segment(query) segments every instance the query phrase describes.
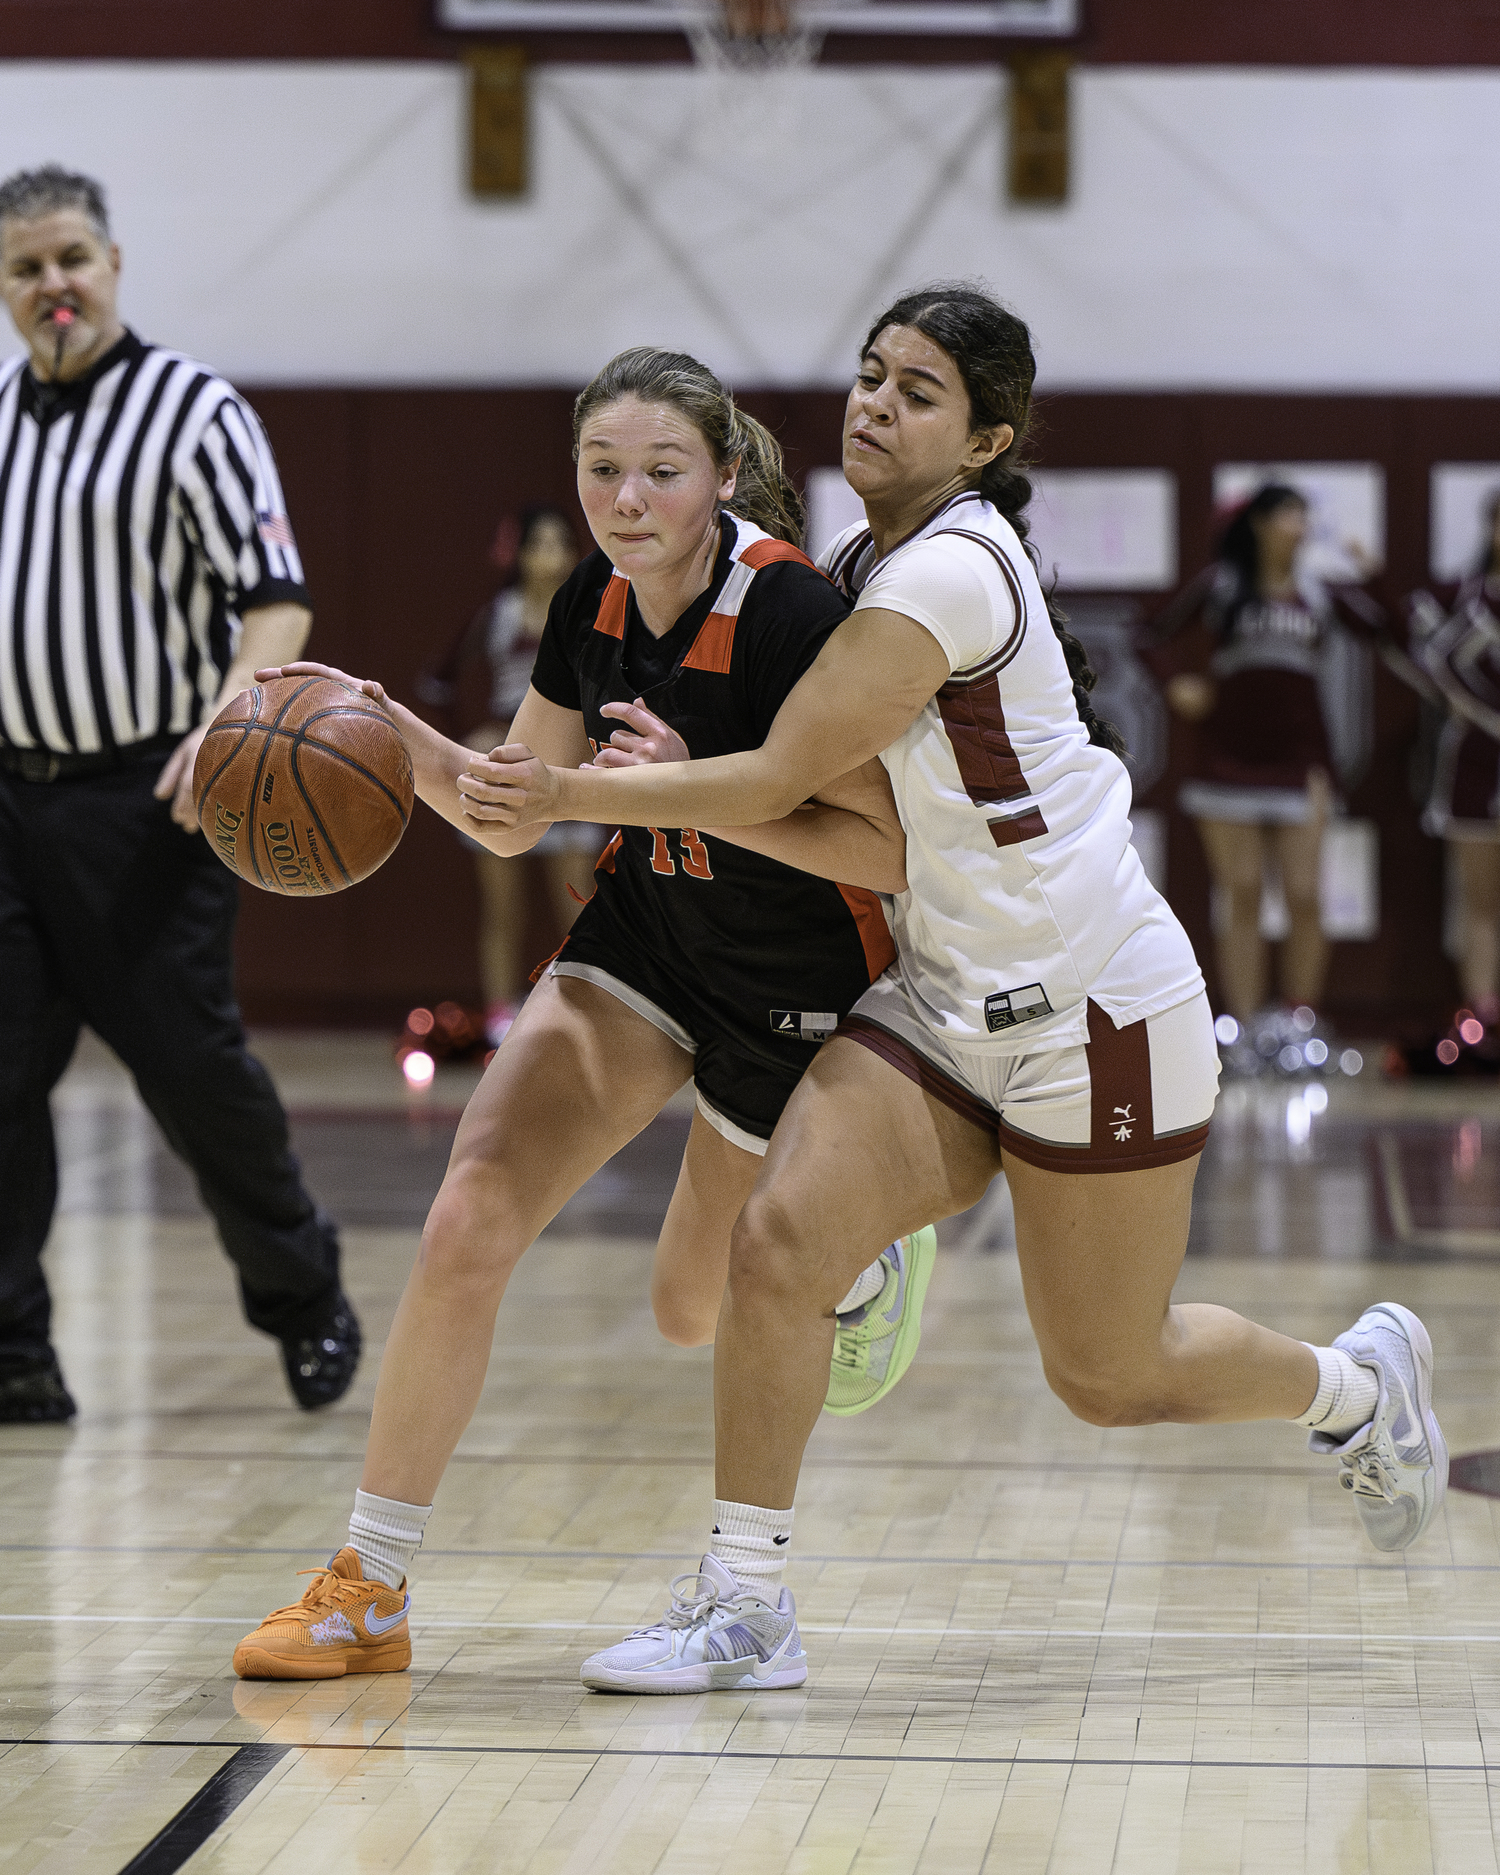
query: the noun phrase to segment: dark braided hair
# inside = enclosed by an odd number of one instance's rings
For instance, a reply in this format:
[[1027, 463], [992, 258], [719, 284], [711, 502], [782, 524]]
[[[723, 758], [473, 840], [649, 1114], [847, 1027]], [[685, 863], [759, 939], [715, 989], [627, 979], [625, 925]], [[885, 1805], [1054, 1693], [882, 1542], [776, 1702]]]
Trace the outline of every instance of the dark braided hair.
[[[1027, 325], [979, 286], [961, 282], [939, 283], [904, 294], [873, 323], [861, 351], [866, 354], [881, 332], [892, 326], [915, 328], [944, 350], [958, 369], [969, 398], [973, 429], [990, 429], [1006, 423], [1015, 431], [1010, 445], [982, 469], [976, 489], [1007, 519], [1040, 574], [1039, 558], [1029, 540], [1029, 524], [1025, 512], [1032, 495], [1032, 484], [1022, 468], [1021, 455], [1028, 425], [1035, 364]], [[1065, 656], [1078, 711], [1091, 742], [1123, 757], [1127, 748], [1116, 728], [1095, 714], [1089, 694], [1097, 681], [1083, 646], [1067, 628], [1068, 620], [1050, 593], [1043, 593], [1047, 611]]]

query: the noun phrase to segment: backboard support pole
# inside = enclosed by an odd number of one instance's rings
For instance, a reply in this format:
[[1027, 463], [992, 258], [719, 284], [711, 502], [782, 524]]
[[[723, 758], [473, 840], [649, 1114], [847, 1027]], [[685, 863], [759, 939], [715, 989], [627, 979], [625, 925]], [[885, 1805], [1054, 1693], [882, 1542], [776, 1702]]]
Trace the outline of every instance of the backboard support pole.
[[469, 49], [464, 55], [470, 78], [470, 189], [475, 196], [484, 199], [515, 199], [526, 195], [529, 185], [529, 89], [527, 59], [524, 49], [518, 46], [488, 46]]
[[1061, 206], [1067, 201], [1070, 181], [1070, 73], [1074, 61], [1070, 52], [1053, 47], [1029, 46], [1014, 48], [1006, 58], [1010, 71], [1008, 158], [1008, 195], [1012, 203], [1042, 206]]

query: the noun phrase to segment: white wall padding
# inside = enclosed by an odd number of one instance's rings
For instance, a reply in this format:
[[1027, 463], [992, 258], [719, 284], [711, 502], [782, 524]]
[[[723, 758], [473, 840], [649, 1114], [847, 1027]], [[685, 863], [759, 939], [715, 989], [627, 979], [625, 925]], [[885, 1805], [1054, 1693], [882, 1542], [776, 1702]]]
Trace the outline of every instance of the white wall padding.
[[643, 341], [686, 346], [743, 384], [840, 385], [866, 319], [894, 289], [934, 275], [984, 275], [1034, 324], [1045, 382], [1055, 387], [1493, 389], [1500, 380], [1500, 247], [1487, 233], [1500, 191], [1500, 72], [1099, 68], [1076, 75], [1074, 197], [1065, 209], [1009, 208], [1002, 195], [1003, 80], [991, 69], [871, 68], [726, 78], [683, 68], [545, 67], [535, 75], [532, 196], [516, 206], [473, 202], [463, 186], [464, 98], [460, 68], [434, 63], [0, 63], [0, 171], [55, 158], [97, 173], [109, 184], [127, 265], [126, 314], [145, 334], [200, 355], [247, 382], [578, 383], [617, 347]]

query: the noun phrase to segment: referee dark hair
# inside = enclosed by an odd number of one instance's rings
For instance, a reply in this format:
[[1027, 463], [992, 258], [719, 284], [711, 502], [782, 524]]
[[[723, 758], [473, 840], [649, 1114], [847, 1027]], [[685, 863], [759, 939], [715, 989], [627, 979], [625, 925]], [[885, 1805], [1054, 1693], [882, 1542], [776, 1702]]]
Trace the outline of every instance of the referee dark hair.
[[310, 627], [309, 601], [271, 450], [256, 415], [231, 385], [205, 366], [142, 340], [122, 324], [115, 309], [120, 265], [99, 183], [51, 165], [0, 183], [0, 291], [30, 356], [0, 362], [0, 1421], [68, 1420], [75, 1411], [50, 1341], [50, 1299], [40, 1263], [57, 1196], [57, 1161], [48, 1100], [86, 1022], [122, 1059], [172, 1148], [191, 1168], [238, 1275], [247, 1320], [282, 1343], [291, 1390], [304, 1408], [330, 1403], [349, 1387], [360, 1355], [359, 1325], [340, 1288], [337, 1232], [304, 1190], [281, 1105], [266, 1070], [248, 1053], [233, 988], [231, 946], [238, 886], [198, 832], [191, 799], [192, 766], [206, 725], [257, 669], [297, 657]]

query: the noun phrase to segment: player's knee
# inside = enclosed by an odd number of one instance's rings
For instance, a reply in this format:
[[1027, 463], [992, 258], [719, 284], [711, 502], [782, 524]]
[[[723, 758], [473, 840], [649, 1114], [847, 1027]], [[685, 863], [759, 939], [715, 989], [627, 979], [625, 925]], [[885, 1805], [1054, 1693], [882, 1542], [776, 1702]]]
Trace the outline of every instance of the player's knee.
[[1154, 1373], [1104, 1370], [1080, 1360], [1050, 1359], [1043, 1363], [1049, 1386], [1074, 1416], [1088, 1424], [1108, 1428], [1160, 1423], [1177, 1417]]
[[451, 1170], [431, 1208], [423, 1234], [420, 1259], [425, 1284], [446, 1291], [472, 1296], [477, 1302], [502, 1289], [527, 1245], [515, 1229], [512, 1211], [480, 1173], [460, 1167]]
[[730, 1255], [730, 1289], [741, 1297], [750, 1294], [783, 1295], [799, 1291], [803, 1287], [806, 1269], [795, 1218], [774, 1196], [754, 1192], [743, 1208], [731, 1234]]
[[709, 1312], [677, 1297], [652, 1293], [653, 1314], [659, 1331], [665, 1340], [675, 1345], [689, 1348], [711, 1344], [715, 1337], [717, 1312]]

